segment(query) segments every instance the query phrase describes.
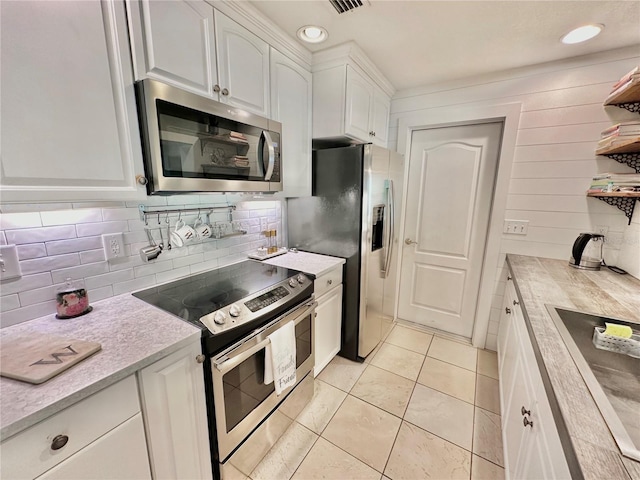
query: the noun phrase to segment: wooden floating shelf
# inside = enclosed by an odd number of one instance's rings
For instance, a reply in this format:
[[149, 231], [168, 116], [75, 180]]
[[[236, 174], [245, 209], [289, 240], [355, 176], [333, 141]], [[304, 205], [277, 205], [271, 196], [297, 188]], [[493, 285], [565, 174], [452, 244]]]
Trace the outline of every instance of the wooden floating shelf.
[[635, 78], [629, 86], [623, 90], [617, 93], [611, 95], [605, 100], [604, 105], [618, 105], [628, 103], [635, 103], [640, 102], [640, 78]]
[[625, 213], [625, 215], [628, 219], [628, 223], [630, 225], [637, 199], [640, 202], [640, 192], [588, 192], [587, 196], [596, 198], [608, 204], [616, 207]]
[[609, 146], [600, 148], [595, 151], [596, 155], [605, 155], [621, 153], [633, 153], [640, 152], [640, 137], [634, 137], [623, 143], [620, 143], [614, 146]]

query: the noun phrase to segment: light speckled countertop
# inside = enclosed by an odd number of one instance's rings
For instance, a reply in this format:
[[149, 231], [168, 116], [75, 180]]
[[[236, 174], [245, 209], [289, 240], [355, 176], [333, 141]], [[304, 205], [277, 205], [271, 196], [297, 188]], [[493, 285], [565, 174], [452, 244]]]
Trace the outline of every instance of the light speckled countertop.
[[566, 347], [545, 307], [548, 304], [608, 316], [640, 321], [640, 281], [629, 275], [618, 275], [606, 269], [597, 272], [574, 269], [568, 266], [567, 261], [517, 255], [508, 255], [507, 260], [525, 311], [525, 316], [533, 333], [578, 462], [585, 478], [604, 479], [640, 479], [640, 463], [622, 456]]
[[183, 347], [199, 340], [201, 333], [199, 329], [128, 294], [124, 294], [94, 303], [92, 313], [72, 319], [60, 320], [51, 315], [0, 330], [0, 336], [4, 339], [32, 334], [47, 334], [99, 342], [103, 349], [40, 385], [34, 385], [0, 376], [0, 438], [4, 439], [23, 430], [92, 394], [124, 378]]
[[271, 265], [283, 267], [301, 271], [305, 273], [313, 275], [317, 277], [331, 270], [339, 265], [345, 264], [345, 259], [336, 257], [299, 251], [297, 253], [291, 252], [262, 261], [263, 262]]

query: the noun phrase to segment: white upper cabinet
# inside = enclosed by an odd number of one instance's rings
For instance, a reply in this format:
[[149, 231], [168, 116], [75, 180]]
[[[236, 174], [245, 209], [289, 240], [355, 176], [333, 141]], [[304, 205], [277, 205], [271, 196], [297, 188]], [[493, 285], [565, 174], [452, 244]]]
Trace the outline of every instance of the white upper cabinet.
[[216, 10], [215, 15], [218, 73], [220, 90], [220, 101], [268, 117], [269, 113], [269, 45], [258, 37], [237, 23]]
[[173, 1], [133, 1], [127, 1], [131, 33], [135, 74], [137, 79], [148, 77], [162, 80], [182, 86], [204, 95], [214, 95], [214, 86], [217, 82], [217, 70], [215, 50], [214, 17], [213, 7], [203, 2], [179, 0]]
[[345, 137], [358, 141], [386, 147], [388, 138], [390, 99], [393, 88], [377, 71], [355, 44], [348, 44], [314, 54], [313, 81], [313, 139], [333, 139]]
[[136, 79], [153, 78], [211, 97], [218, 101], [244, 109], [263, 116], [269, 116], [269, 45], [257, 36], [203, 1], [178, 0], [174, 1], [128, 0], [129, 24], [135, 68]]
[[271, 117], [282, 124], [282, 157], [284, 178], [283, 179], [284, 188], [280, 195], [288, 197], [305, 196], [311, 195], [311, 113], [312, 91], [312, 76], [310, 72], [304, 69], [284, 55], [272, 48], [270, 73], [271, 79]]
[[136, 183], [135, 177], [143, 172], [124, 4], [117, 2], [80, 2], [53, 1], [49, 2], [0, 2], [0, 14], [2, 35], [1, 110], [2, 135], [1, 154], [2, 202], [20, 202], [102, 200], [138, 200], [146, 195], [145, 188]]

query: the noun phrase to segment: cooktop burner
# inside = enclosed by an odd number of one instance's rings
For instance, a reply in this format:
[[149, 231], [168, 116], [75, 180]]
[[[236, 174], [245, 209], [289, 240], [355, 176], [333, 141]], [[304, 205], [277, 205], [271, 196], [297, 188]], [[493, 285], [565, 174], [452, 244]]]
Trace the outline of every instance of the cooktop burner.
[[[285, 297], [288, 302], [298, 296], [283, 292], [283, 288], [302, 293], [302, 284], [294, 281], [295, 288], [290, 288], [286, 280], [302, 277], [297, 271], [252, 261], [245, 261], [173, 281], [169, 283], [133, 293], [136, 297], [209, 331], [214, 334], [233, 328], [247, 319], [253, 321], [271, 311], [268, 307], [276, 301]], [[233, 305], [242, 310], [239, 315], [231, 315], [228, 307]], [[223, 312], [225, 319], [219, 318]], [[218, 316], [214, 320], [214, 311]], [[314, 283], [310, 279], [307, 284]], [[286, 286], [279, 285], [284, 282]]]

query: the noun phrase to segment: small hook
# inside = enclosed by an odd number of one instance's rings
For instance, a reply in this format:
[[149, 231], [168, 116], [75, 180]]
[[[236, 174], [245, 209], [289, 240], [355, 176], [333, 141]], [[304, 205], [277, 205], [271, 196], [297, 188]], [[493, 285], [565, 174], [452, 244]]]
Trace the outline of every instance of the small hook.
[[157, 216], [157, 222], [159, 226], [161, 224], [160, 219], [160, 213], [158, 213]]
[[144, 220], [146, 228], [148, 225], [148, 214], [145, 213], [144, 216]]
[[179, 211], [179, 214], [178, 221], [182, 220], [181, 219], [181, 217], [182, 211]]
[[167, 213], [165, 218], [165, 222], [168, 224], [170, 223], [169, 214]]

